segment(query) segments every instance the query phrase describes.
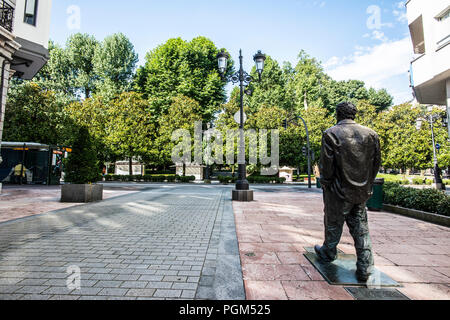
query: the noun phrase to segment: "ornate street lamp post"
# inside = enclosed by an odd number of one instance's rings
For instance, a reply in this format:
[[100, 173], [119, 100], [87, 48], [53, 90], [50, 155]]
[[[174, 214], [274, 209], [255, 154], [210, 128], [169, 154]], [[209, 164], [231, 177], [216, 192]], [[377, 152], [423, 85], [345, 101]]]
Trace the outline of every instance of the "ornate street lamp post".
[[[247, 179], [245, 152], [245, 144], [244, 125], [245, 121], [244, 116], [244, 96], [247, 92], [245, 90], [254, 79], [243, 69], [243, 60], [242, 51], [241, 49], [239, 58], [240, 66], [239, 71], [232, 75], [228, 76], [225, 75], [227, 68], [227, 64], [230, 57], [227, 53], [222, 50], [217, 56], [219, 71], [223, 79], [234, 84], [239, 83], [240, 87], [240, 145], [239, 157], [238, 162], [239, 167], [238, 172], [238, 180], [236, 184], [236, 188], [233, 192], [233, 201], [253, 201], [253, 191], [251, 191]], [[254, 60], [260, 81], [264, 67], [266, 56], [259, 51], [254, 57]]]
[[[436, 144], [434, 130], [434, 124], [435, 120], [439, 119], [440, 115], [434, 114], [433, 113], [433, 108], [429, 106], [428, 110], [430, 113], [427, 120], [425, 121], [429, 121], [431, 127], [432, 141], [433, 152], [434, 170], [434, 176], [435, 180], [436, 188], [440, 190], [445, 190], [446, 188], [441, 176], [441, 170], [438, 164]], [[421, 130], [420, 129], [422, 125], [423, 119], [418, 119], [417, 122], [417, 129]]]

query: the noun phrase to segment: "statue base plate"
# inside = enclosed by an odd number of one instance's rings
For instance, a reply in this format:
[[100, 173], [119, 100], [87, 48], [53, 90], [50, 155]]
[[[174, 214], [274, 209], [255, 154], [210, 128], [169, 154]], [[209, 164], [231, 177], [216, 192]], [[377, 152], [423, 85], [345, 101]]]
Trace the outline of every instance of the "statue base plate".
[[252, 190], [233, 190], [232, 193], [232, 200], [234, 201], [245, 202], [249, 202], [254, 201], [254, 191]]
[[344, 289], [356, 299], [354, 300], [380, 300], [384, 301], [403, 300], [411, 300], [399, 291], [395, 289], [373, 289], [358, 287], [348, 287]]
[[329, 263], [324, 262], [318, 258], [313, 248], [305, 248], [307, 252], [304, 256], [308, 259], [311, 263], [330, 285], [345, 285], [365, 287], [401, 287], [401, 285], [385, 274], [376, 269], [366, 283], [358, 281], [356, 277], [356, 265], [357, 259], [355, 255], [350, 255], [338, 253], [338, 259], [333, 262]]

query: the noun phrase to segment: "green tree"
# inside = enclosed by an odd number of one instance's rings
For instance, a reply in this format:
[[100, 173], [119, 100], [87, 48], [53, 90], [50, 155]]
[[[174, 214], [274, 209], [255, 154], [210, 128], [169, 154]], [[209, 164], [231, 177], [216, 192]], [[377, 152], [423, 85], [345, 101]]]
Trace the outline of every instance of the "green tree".
[[132, 175], [132, 164], [133, 158], [148, 159], [152, 157], [152, 149], [155, 131], [155, 127], [149, 110], [148, 101], [142, 98], [142, 95], [134, 92], [125, 92], [108, 102], [106, 106], [105, 127], [105, 138], [104, 143], [119, 157], [129, 159], [130, 166], [130, 175]]
[[247, 104], [252, 112], [257, 112], [260, 108], [279, 107], [285, 110], [291, 110], [292, 101], [286, 98], [286, 77], [283, 73], [283, 70], [275, 60], [273, 60], [269, 55], [266, 60], [264, 71], [261, 78], [261, 81], [257, 81], [259, 77], [255, 66], [252, 70], [251, 75], [255, 81], [250, 84], [249, 89], [253, 92], [251, 96], [246, 99]]
[[94, 55], [100, 43], [93, 36], [86, 34], [77, 33], [69, 37], [66, 46], [66, 54], [73, 73], [74, 78], [72, 84], [77, 92], [81, 92], [85, 98], [89, 98], [96, 90], [96, 83], [98, 80], [98, 76], [95, 72], [94, 67]]
[[16, 86], [10, 90], [7, 102], [5, 119], [4, 134], [3, 141], [10, 141], [31, 142], [47, 144], [65, 144], [70, 136], [71, 128], [71, 122], [68, 115], [64, 110], [64, 101], [53, 92], [42, 88], [41, 86], [33, 82], [25, 82]]
[[422, 112], [421, 108], [413, 106], [409, 104], [403, 104], [394, 107], [390, 110], [381, 114], [380, 120], [377, 132], [379, 133], [381, 140], [383, 166], [387, 168], [396, 168], [404, 170], [411, 168], [423, 169], [431, 167], [432, 154], [431, 151], [431, 131], [425, 124], [420, 131], [416, 127], [416, 122], [420, 117]]
[[[50, 58], [44, 67], [38, 72], [33, 81], [39, 84], [42, 88], [53, 91], [65, 96], [69, 99], [73, 99], [76, 93], [76, 89], [74, 86], [74, 81], [75, 75], [73, 69], [67, 50], [54, 43], [53, 41], [49, 41], [48, 49]], [[14, 89], [15, 85], [19, 85], [24, 82], [30, 82], [28, 81], [16, 81], [11, 84], [10, 88]]]
[[94, 96], [94, 97], [86, 99], [82, 101], [76, 101], [65, 106], [65, 110], [70, 116], [73, 122], [80, 126], [88, 128], [90, 134], [98, 154], [98, 159], [103, 163], [116, 160], [116, 155], [106, 141], [106, 126], [108, 119], [107, 100], [100, 96]]
[[377, 107], [371, 104], [366, 100], [359, 100], [356, 105], [358, 110], [358, 111], [356, 119], [356, 122], [362, 125], [370, 128], [376, 131], [378, 130], [379, 123], [379, 119], [380, 115], [377, 111]]
[[156, 150], [158, 150], [158, 155], [157, 164], [162, 167], [166, 168], [171, 165], [173, 165], [172, 160], [172, 151], [176, 143], [173, 142], [171, 138], [174, 131], [180, 129], [187, 129], [191, 134], [192, 141], [191, 145], [194, 146], [194, 127], [196, 121], [202, 121], [201, 110], [201, 106], [196, 100], [180, 95], [172, 98], [170, 106], [167, 113], [160, 117], [159, 122], [158, 136], [156, 140]]
[[287, 64], [285, 67], [286, 76], [289, 80], [286, 89], [288, 99], [292, 100], [294, 113], [298, 114], [309, 107], [311, 105], [320, 105], [329, 107], [327, 91], [326, 88], [329, 81], [329, 76], [325, 74], [321, 65], [316, 59], [311, 57], [302, 50], [298, 57], [299, 60], [296, 66], [293, 70]]
[[65, 181], [76, 184], [80, 184], [95, 183], [101, 179], [99, 164], [96, 151], [91, 139], [88, 129], [84, 127], [79, 127], [74, 136], [74, 140], [71, 144], [72, 148], [72, 152], [64, 162], [65, 170]]
[[121, 33], [117, 33], [107, 37], [96, 48], [93, 59], [94, 65], [94, 70], [100, 79], [98, 85], [99, 94], [112, 99], [114, 95], [131, 90], [132, 81], [138, 58], [133, 45], [127, 37]]
[[[225, 84], [220, 77], [217, 70], [217, 57], [218, 50], [212, 41], [204, 37], [198, 37], [189, 42], [178, 38], [169, 40], [148, 53], [146, 57], [146, 63], [144, 67], [139, 69], [135, 81], [135, 89], [153, 99], [153, 113], [156, 118], [167, 112], [171, 104], [172, 98], [180, 94], [195, 100], [200, 104], [200, 113], [205, 122], [209, 122], [225, 100]], [[232, 67], [232, 61], [229, 66], [230, 71]]]

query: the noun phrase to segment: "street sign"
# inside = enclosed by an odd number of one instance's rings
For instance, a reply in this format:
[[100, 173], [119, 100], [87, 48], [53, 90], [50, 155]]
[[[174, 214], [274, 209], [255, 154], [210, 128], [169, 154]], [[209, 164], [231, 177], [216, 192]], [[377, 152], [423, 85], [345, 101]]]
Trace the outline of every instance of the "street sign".
[[436, 145], [436, 149], [439, 150], [441, 149], [441, 146], [438, 142]]

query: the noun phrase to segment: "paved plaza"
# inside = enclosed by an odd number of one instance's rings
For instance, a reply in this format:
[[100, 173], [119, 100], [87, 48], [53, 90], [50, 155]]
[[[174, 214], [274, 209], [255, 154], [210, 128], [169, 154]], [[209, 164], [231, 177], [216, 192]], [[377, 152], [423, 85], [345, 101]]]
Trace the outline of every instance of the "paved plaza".
[[[304, 247], [312, 247], [316, 244], [322, 244], [324, 235], [322, 194], [306, 192], [295, 188], [281, 188], [277, 190], [263, 189], [255, 194], [256, 201], [251, 203], [234, 203], [237, 227], [247, 299], [293, 299], [297, 300], [310, 299], [331, 300], [354, 299], [342, 286], [330, 286], [303, 255], [306, 251]], [[403, 285], [398, 290], [411, 299], [450, 299], [450, 229], [413, 219], [384, 212], [369, 212], [370, 233], [372, 237], [376, 267]], [[339, 247], [345, 254], [355, 254], [352, 238], [346, 227]]]
[[[98, 203], [74, 207], [47, 214], [39, 215], [0, 224], [0, 299], [195, 299], [245, 299], [230, 197], [222, 188], [194, 187], [190, 188], [163, 187], [150, 189]], [[68, 275], [67, 271], [70, 266], [80, 267], [81, 271], [81, 290], [67, 288]]]
[[[209, 185], [107, 184], [111, 198], [98, 203], [74, 206], [57, 210], [0, 223], [0, 299], [64, 299], [182, 299], [235, 300], [294, 299], [349, 300], [354, 298], [342, 287], [329, 285], [304, 257], [305, 248], [323, 242], [323, 206], [321, 190], [295, 186], [254, 186], [256, 201], [249, 203], [231, 203], [231, 186]], [[450, 233], [448, 228], [383, 212], [371, 212], [369, 217], [377, 268], [402, 284], [398, 290], [411, 299], [450, 299]], [[339, 248], [346, 253], [354, 254], [352, 239], [346, 231]], [[72, 275], [70, 266], [80, 269], [80, 289], [68, 285], [68, 280]], [[5, 206], [8, 201], [4, 195], [0, 200], [0, 205]]]

